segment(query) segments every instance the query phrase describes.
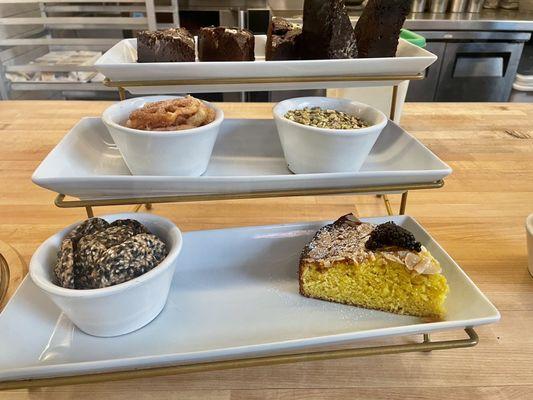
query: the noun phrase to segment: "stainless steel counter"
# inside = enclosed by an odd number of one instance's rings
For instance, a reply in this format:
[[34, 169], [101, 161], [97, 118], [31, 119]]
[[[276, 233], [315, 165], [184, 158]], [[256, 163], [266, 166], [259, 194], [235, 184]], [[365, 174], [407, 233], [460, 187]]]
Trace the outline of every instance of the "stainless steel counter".
[[[488, 10], [484, 10], [479, 13], [450, 13], [442, 14], [420, 13], [414, 13], [409, 15], [403, 27], [413, 30], [436, 30], [440, 31], [455, 30], [467, 30], [498, 31], [533, 32], [533, 12], [526, 11]], [[303, 0], [269, 0], [268, 3], [273, 15], [288, 18], [292, 20], [301, 22], [302, 16]], [[360, 15], [360, 10], [351, 8], [350, 13], [354, 20]]]
[[415, 30], [437, 30], [441, 31], [448, 30], [467, 30], [496, 31], [516, 31], [529, 32], [533, 31], [533, 12], [497, 10], [484, 10], [479, 13], [453, 13], [441, 14], [419, 13], [411, 14], [406, 21], [405, 28]]

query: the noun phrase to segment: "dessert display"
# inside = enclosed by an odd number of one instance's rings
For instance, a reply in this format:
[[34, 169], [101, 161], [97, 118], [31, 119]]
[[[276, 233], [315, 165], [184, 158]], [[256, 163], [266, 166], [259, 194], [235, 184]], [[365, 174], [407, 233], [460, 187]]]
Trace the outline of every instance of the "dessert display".
[[267, 41], [265, 51], [265, 58], [267, 61], [284, 60], [296, 60], [301, 58], [299, 47], [302, 35], [302, 30], [301, 26], [292, 23], [282, 18], [278, 18], [274, 17], [270, 22], [267, 35]]
[[321, 128], [332, 129], [359, 129], [369, 126], [366, 122], [356, 116], [355, 115], [332, 109], [323, 109], [319, 107], [306, 107], [302, 109], [290, 110], [283, 117], [300, 124]]
[[443, 303], [449, 290], [446, 279], [441, 273], [440, 264], [431, 254], [409, 231], [391, 222], [378, 225], [362, 222], [349, 213], [334, 222], [321, 228], [302, 252], [299, 267], [300, 293], [307, 297], [352, 305], [360, 307], [441, 320], [445, 314]]
[[355, 34], [345, 5], [343, 0], [305, 0], [303, 14], [303, 25], [302, 40], [300, 49], [300, 53], [303, 59], [340, 59], [353, 58], [357, 57], [357, 47]]
[[410, 10], [411, 0], [369, 0], [363, 11], [361, 16], [357, 22], [355, 29], [355, 35], [357, 40], [358, 52], [358, 57], [362, 58], [385, 57], [395, 57], [401, 29]]
[[195, 62], [195, 44], [193, 36], [184, 28], [171, 28], [158, 31], [142, 31], [137, 34], [137, 51], [139, 63], [154, 62]]
[[167, 247], [163, 241], [148, 231], [146, 227], [136, 220], [130, 219], [117, 220], [111, 223], [100, 218], [91, 218], [80, 224], [63, 238], [57, 260], [53, 270], [57, 285], [65, 288], [76, 289], [93, 289], [102, 288], [126, 282], [151, 270], [163, 261], [167, 254]]
[[198, 40], [198, 56], [200, 61], [255, 61], [255, 56], [254, 54], [255, 40], [253, 33], [246, 29], [222, 27], [206, 27], [200, 29]]
[[[344, 0], [305, 0], [303, 12], [303, 26], [295, 24], [283, 18], [273, 17], [268, 28], [265, 55], [265, 61], [286, 60], [307, 60], [382, 57], [395, 57], [401, 28], [410, 9], [410, 0], [370, 0], [364, 10], [354, 29], [351, 23]], [[216, 61], [254, 61], [255, 38], [253, 33], [247, 29], [219, 26], [201, 27], [198, 37], [198, 60], [203, 62]], [[193, 62], [196, 58], [194, 38], [185, 28], [171, 28], [159, 31], [141, 31], [137, 36], [137, 44], [138, 62]]]
[[173, 131], [190, 129], [206, 125], [214, 121], [216, 114], [215, 110], [199, 100], [191, 96], [183, 98], [178, 98], [148, 103], [141, 108], [134, 111], [130, 114], [125, 126], [134, 129], [153, 131]]

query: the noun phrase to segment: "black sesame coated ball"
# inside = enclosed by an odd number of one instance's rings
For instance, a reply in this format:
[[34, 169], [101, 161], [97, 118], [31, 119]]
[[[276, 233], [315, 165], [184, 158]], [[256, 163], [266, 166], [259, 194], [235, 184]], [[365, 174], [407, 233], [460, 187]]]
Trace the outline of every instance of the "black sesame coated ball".
[[393, 221], [378, 225], [373, 231], [365, 245], [368, 250], [374, 251], [380, 248], [391, 246], [399, 247], [408, 250], [419, 252], [421, 251], [421, 243], [417, 241], [412, 233], [405, 229], [397, 225]]

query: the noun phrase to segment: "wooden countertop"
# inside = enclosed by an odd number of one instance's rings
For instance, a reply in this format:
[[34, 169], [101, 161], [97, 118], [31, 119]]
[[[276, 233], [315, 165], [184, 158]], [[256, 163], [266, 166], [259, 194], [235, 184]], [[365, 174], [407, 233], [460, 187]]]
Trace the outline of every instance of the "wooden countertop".
[[[54, 399], [125, 399], [141, 397], [148, 399], [354, 399], [434, 399], [443, 397], [454, 399], [526, 399], [533, 392], [533, 280], [528, 273], [524, 223], [533, 208], [533, 105], [517, 104], [406, 104], [402, 124], [455, 170], [443, 189], [410, 192], [407, 213], [417, 218], [463, 268], [502, 313], [501, 323], [478, 328], [481, 343], [473, 348], [422, 353], [327, 361], [211, 372], [118, 382], [1, 392], [1, 399], [49, 398]], [[83, 116], [98, 116], [109, 102], [26, 101], [22, 102], [0, 102], [0, 240], [11, 245], [27, 263], [39, 243], [66, 225], [86, 217], [82, 209], [58, 209], [52, 204], [55, 194], [33, 185], [30, 179], [33, 170], [67, 131]], [[215, 202], [193, 204], [155, 205], [153, 212], [169, 217], [185, 230], [332, 219], [355, 209], [361, 216], [385, 215], [383, 203], [374, 196], [327, 196]], [[223, 104], [227, 117], [270, 117], [270, 104]], [[95, 208], [96, 214], [128, 210], [134, 207]], [[457, 333], [434, 334], [437, 339], [457, 337]], [[391, 196], [397, 210], [400, 196]]]

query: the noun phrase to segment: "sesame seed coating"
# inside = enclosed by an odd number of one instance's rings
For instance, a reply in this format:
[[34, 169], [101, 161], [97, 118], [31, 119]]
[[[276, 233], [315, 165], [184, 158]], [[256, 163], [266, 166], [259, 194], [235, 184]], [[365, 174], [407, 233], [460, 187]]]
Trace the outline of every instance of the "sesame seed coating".
[[128, 281], [145, 273], [157, 266], [167, 255], [166, 245], [156, 236], [150, 233], [146, 227], [137, 221], [132, 219], [118, 220], [110, 224], [99, 218], [93, 218], [85, 221], [64, 237], [54, 270], [57, 283], [64, 287], [78, 289], [91, 289], [107, 287]]

